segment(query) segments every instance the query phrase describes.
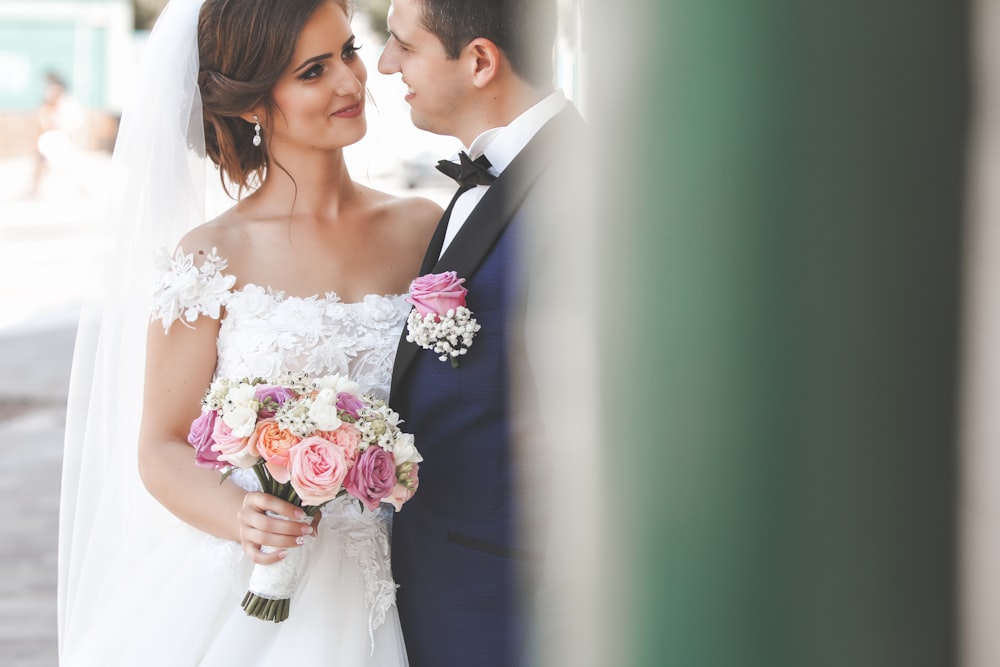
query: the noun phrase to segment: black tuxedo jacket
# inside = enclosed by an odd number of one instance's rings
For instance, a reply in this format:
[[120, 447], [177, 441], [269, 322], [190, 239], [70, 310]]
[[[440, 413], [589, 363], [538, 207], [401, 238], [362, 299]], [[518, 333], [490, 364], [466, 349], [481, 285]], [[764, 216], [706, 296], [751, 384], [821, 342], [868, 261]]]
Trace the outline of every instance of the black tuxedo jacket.
[[433, 354], [401, 339], [394, 367], [390, 405], [399, 412], [424, 459], [419, 466], [419, 490], [393, 519], [392, 556], [398, 607], [411, 666], [416, 667], [478, 666], [522, 664], [530, 626], [527, 613], [532, 597], [532, 571], [540, 555], [526, 548], [520, 519], [524, 480], [533, 478], [532, 487], [544, 485], [545, 465], [516, 455], [516, 443], [526, 419], [510, 396], [513, 367], [525, 358], [521, 328], [525, 295], [533, 269], [525, 249], [527, 231], [547, 221], [534, 218], [540, 200], [573, 198], [574, 179], [562, 179], [584, 137], [585, 124], [572, 105], [545, 124], [489, 188], [442, 257], [436, 258], [445, 225], [439, 225], [421, 273], [453, 271], [466, 280], [467, 304], [481, 328], [456, 369]]

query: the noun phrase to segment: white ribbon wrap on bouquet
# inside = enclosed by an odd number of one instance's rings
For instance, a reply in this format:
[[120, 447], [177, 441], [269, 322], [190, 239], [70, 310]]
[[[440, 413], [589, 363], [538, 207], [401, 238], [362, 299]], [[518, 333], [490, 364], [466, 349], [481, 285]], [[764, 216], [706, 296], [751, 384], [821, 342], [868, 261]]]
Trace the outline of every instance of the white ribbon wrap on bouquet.
[[[315, 536], [308, 536], [303, 539], [303, 544], [299, 547], [288, 549], [287, 554], [283, 559], [271, 564], [255, 564], [250, 577], [248, 588], [249, 592], [266, 599], [275, 600], [290, 599], [295, 591], [300, 577], [304, 569], [310, 551], [315, 541]], [[265, 545], [260, 548], [263, 553], [271, 553], [281, 549]], [[290, 520], [286, 517], [268, 511], [269, 516]], [[313, 517], [309, 517], [302, 523], [311, 523]]]

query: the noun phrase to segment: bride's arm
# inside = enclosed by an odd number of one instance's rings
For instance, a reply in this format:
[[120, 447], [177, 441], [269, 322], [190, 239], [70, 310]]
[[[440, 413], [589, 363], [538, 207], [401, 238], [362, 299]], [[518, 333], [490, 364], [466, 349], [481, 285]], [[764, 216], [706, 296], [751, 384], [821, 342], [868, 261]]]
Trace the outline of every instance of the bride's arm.
[[239, 527], [236, 517], [246, 492], [230, 481], [220, 484], [221, 473], [194, 465], [194, 449], [186, 442], [191, 423], [200, 413], [200, 402], [211, 381], [216, 362], [216, 339], [219, 329], [219, 321], [202, 315], [189, 327], [176, 320], [167, 330], [157, 321], [152, 322], [148, 330], [143, 405], [138, 454], [140, 476], [148, 491], [174, 515], [200, 530], [225, 539], [239, 541]]
[[247, 553], [257, 562], [272, 562], [283, 557], [284, 553], [262, 554], [259, 549], [261, 544], [285, 548], [296, 546], [296, 539], [312, 530], [308, 525], [269, 517], [262, 513], [268, 510], [299, 519], [305, 516], [302, 510], [273, 496], [262, 493], [248, 493], [230, 481], [220, 483], [221, 473], [195, 465], [194, 449], [186, 442], [191, 423], [200, 413], [200, 402], [211, 381], [216, 364], [216, 340], [219, 329], [219, 321], [202, 315], [189, 327], [174, 321], [166, 334], [160, 322], [152, 322], [147, 337], [146, 374], [138, 456], [141, 479], [152, 495], [173, 514], [194, 527], [218, 537], [240, 542]]

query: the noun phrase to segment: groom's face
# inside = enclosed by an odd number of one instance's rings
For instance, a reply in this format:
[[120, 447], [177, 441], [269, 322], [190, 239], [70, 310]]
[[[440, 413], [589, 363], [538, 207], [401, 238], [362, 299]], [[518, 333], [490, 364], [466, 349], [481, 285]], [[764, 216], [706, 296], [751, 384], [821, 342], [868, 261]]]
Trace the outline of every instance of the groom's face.
[[421, 19], [421, 6], [418, 0], [392, 0], [387, 19], [390, 36], [378, 63], [378, 70], [385, 75], [400, 73], [406, 88], [405, 100], [410, 105], [412, 123], [421, 129], [440, 134], [460, 136], [463, 104], [471, 84], [463, 66], [462, 58], [449, 59], [440, 40], [423, 26]]

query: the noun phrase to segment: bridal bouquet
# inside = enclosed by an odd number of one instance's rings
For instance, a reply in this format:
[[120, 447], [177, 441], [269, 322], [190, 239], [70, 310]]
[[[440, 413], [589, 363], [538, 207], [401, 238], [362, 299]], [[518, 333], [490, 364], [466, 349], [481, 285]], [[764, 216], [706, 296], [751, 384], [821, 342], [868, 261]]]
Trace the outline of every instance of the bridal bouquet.
[[[382, 401], [360, 393], [358, 384], [338, 374], [313, 379], [301, 374], [285, 376], [272, 383], [261, 379], [216, 379], [203, 397], [201, 415], [193, 421], [187, 441], [195, 448], [196, 464], [230, 474], [236, 468], [253, 469], [264, 491], [302, 507], [310, 519], [328, 501], [347, 493], [373, 512], [385, 501], [398, 511], [417, 489], [420, 457], [411, 434], [399, 430], [400, 417]], [[242, 606], [248, 615], [276, 622], [287, 620], [290, 600], [303, 556], [301, 549], [291, 549], [285, 559], [271, 565], [256, 565]]]

